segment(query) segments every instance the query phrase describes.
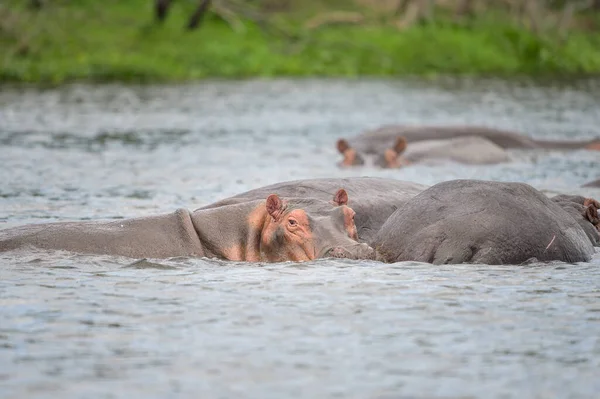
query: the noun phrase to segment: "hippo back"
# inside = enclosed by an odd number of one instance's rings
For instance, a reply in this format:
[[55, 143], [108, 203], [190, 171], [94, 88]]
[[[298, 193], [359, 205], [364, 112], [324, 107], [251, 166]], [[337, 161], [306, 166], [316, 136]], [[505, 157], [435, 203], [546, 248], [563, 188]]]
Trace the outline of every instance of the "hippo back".
[[187, 209], [179, 209], [173, 213], [129, 219], [89, 221], [63, 222], [34, 224], [0, 230], [0, 252], [12, 250], [27, 246], [53, 250], [64, 250], [78, 253], [101, 254], [123, 256], [135, 258], [163, 258], [179, 256], [204, 256], [205, 252], [193, 224], [190, 213]]
[[435, 185], [416, 196], [403, 207], [390, 216], [378, 233], [372, 245], [376, 248], [380, 259], [391, 262], [412, 260], [440, 264], [457, 263], [518, 264], [534, 258], [540, 261], [558, 260], [568, 262], [588, 261], [594, 252], [592, 243], [578, 222], [554, 201], [527, 184], [469, 180], [454, 180]]
[[596, 188], [600, 188], [600, 179], [599, 179], [592, 181], [585, 184], [581, 187], [589, 187]]
[[450, 161], [467, 164], [494, 164], [508, 162], [510, 158], [505, 150], [487, 139], [476, 136], [467, 136], [463, 137], [458, 137], [445, 140], [430, 140], [418, 141], [410, 144], [403, 156], [411, 162], [443, 161]]
[[409, 149], [411, 143], [428, 140], [445, 140], [453, 138], [468, 136], [475, 136], [486, 139], [498, 146], [505, 149], [514, 148], [531, 149], [539, 147], [538, 143], [528, 137], [514, 132], [480, 126], [418, 126], [396, 125], [386, 125], [374, 130], [364, 132], [348, 141], [351, 145], [363, 153], [372, 154], [377, 154], [381, 153], [391, 146], [396, 138], [400, 136], [404, 137], [409, 143]]

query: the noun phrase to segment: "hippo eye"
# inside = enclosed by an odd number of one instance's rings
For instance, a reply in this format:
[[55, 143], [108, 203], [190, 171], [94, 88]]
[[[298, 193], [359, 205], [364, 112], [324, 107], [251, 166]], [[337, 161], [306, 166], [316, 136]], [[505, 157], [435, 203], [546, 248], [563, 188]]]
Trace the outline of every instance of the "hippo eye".
[[288, 221], [289, 225], [293, 227], [297, 225], [297, 221], [293, 219], [289, 219]]

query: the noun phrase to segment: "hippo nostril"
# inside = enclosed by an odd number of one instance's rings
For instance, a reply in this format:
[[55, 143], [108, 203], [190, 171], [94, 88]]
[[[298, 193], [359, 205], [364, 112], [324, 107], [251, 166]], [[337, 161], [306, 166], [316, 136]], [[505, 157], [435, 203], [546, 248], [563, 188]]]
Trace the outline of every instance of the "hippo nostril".
[[324, 257], [328, 257], [342, 259], [375, 259], [375, 252], [373, 248], [363, 242], [362, 244], [355, 245], [350, 247], [334, 247], [330, 249], [325, 253]]
[[350, 256], [349, 255], [348, 251], [343, 248], [339, 247], [333, 247], [335, 248], [331, 248], [326, 254], [326, 257], [341, 258], [347, 258]]

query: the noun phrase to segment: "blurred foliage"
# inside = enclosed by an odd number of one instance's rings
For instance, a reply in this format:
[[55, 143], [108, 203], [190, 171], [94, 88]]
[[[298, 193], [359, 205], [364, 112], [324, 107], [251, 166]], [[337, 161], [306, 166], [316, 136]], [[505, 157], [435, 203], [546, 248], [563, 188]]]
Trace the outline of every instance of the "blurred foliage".
[[149, 0], [4, 0], [0, 4], [0, 81], [57, 83], [76, 80], [111, 81], [179, 81], [212, 77], [286, 76], [433, 75], [442, 74], [496, 75], [571, 75], [594, 74], [600, 71], [600, 1], [480, 0], [212, 0], [194, 29], [190, 29], [190, 20], [202, 2], [195, 0], [173, 0], [162, 19], [157, 18], [156, 2]]

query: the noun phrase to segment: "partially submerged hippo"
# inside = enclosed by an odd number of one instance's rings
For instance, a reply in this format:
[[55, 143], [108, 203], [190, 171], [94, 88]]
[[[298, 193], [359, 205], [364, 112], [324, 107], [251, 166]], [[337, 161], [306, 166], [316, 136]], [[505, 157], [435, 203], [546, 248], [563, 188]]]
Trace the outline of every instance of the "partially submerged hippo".
[[457, 180], [441, 183], [431, 187], [392, 179], [364, 178], [295, 180], [256, 189], [220, 201], [193, 211], [179, 210], [173, 214], [119, 221], [59, 223], [26, 226], [0, 231], [0, 252], [27, 245], [80, 252], [145, 257], [202, 256], [241, 261], [303, 261], [327, 256], [370, 260], [374, 255], [372, 247], [376, 247], [378, 260], [389, 262], [408, 260], [436, 263], [521, 263], [535, 257], [539, 261], [559, 260], [569, 262], [589, 260], [598, 244], [598, 210], [600, 203], [590, 198], [562, 195], [550, 198], [526, 184], [467, 180]]
[[345, 190], [339, 189], [329, 201], [312, 198], [282, 198], [275, 194], [265, 195], [262, 200], [255, 200], [190, 212], [183, 208], [171, 214], [114, 221], [68, 222], [28, 225], [0, 231], [0, 251], [6, 251], [29, 245], [46, 249], [57, 249], [83, 253], [118, 255], [137, 258], [163, 258], [181, 256], [194, 256], [253, 262], [306, 261], [322, 257], [373, 258], [373, 251], [368, 245], [358, 243], [353, 210], [347, 206], [348, 196]]
[[[430, 258], [413, 256], [441, 244], [413, 238], [420, 235], [419, 228], [427, 224], [426, 218], [422, 219], [420, 212], [431, 207], [432, 220], [439, 222], [437, 227], [443, 230], [453, 222], [468, 229], [473, 235], [454, 236], [455, 240], [446, 242], [460, 248], [486, 241], [490, 252], [507, 263], [513, 263], [511, 256], [521, 257], [525, 260], [536, 256], [540, 260], [563, 260], [576, 255], [582, 260], [588, 260], [590, 247], [598, 244], [597, 211], [600, 205], [597, 201], [582, 197], [563, 195], [550, 198], [527, 184], [473, 181], [479, 192], [492, 199], [486, 209], [488, 220], [501, 220], [496, 224], [481, 224], [472, 229], [470, 215], [474, 194], [462, 188], [466, 181], [458, 180], [442, 183], [445, 191], [453, 195], [451, 205], [437, 209], [439, 203], [435, 194], [420, 200], [425, 193], [438, 191], [440, 185], [429, 187], [409, 182], [383, 178], [360, 177], [356, 178], [328, 178], [288, 181], [245, 192], [210, 205], [203, 209], [254, 200], [270, 192], [282, 195], [322, 198], [329, 198], [336, 188], [342, 186], [350, 193], [349, 205], [356, 211], [355, 222], [360, 240], [374, 247], [380, 245], [378, 258], [383, 261], [397, 261], [384, 250], [389, 243], [386, 239], [392, 240], [392, 248], [408, 247], [414, 253], [400, 260], [430, 261]], [[513, 209], [528, 209], [531, 215], [543, 215], [543, 220], [538, 224], [522, 224], [521, 218], [515, 218], [509, 226], [512, 230], [511, 240], [527, 242], [529, 230], [536, 229], [532, 234], [536, 237], [535, 245], [513, 247], [504, 235], [497, 235], [507, 212], [513, 217]], [[572, 229], [570, 235], [576, 239], [551, 252], [544, 259], [536, 253], [548, 227], [557, 225]], [[413, 220], [413, 230], [405, 234], [398, 231], [409, 220]], [[474, 261], [466, 257], [456, 257], [447, 262], [458, 263]], [[498, 263], [490, 256], [486, 258], [482, 257], [476, 258], [480, 263]], [[496, 204], [494, 198], [504, 198], [504, 202]], [[559, 234], [558, 242], [563, 243]]]
[[581, 141], [537, 140], [514, 132], [478, 126], [397, 126], [391, 125], [363, 133], [349, 140], [341, 138], [337, 143], [337, 149], [344, 157], [341, 166], [363, 166], [369, 158], [376, 167], [394, 168], [404, 166], [414, 162], [433, 160], [446, 160], [470, 164], [488, 164], [506, 162], [510, 160], [505, 149], [557, 149], [572, 150], [579, 149], [600, 150], [600, 139]]
[[529, 260], [574, 262], [589, 261], [594, 252], [594, 246], [598, 246], [598, 210], [600, 203], [594, 200], [581, 197], [560, 195], [551, 199], [527, 184], [469, 180], [454, 180], [434, 185], [413, 198], [390, 216], [370, 243], [376, 250], [378, 259], [386, 262], [417, 261], [439, 264], [471, 263], [494, 264], [519, 264]]
[[359, 241], [369, 243], [381, 226], [394, 211], [403, 206], [412, 198], [429, 187], [421, 184], [393, 179], [372, 177], [355, 177], [353, 178], [321, 178], [287, 181], [248, 191], [206, 206], [199, 210], [203, 210], [251, 201], [264, 197], [270, 193], [274, 193], [286, 197], [314, 198], [327, 201], [341, 186], [347, 191], [349, 198], [348, 205], [356, 212], [355, 221], [358, 232]]
[[383, 146], [377, 146], [372, 143], [367, 144], [362, 140], [356, 140], [351, 144], [343, 138], [337, 141], [337, 149], [344, 156], [339, 165], [343, 167], [360, 166], [371, 164], [376, 167], [387, 168], [397, 168], [409, 165], [416, 162], [430, 163], [444, 161], [449, 161], [467, 164], [494, 164], [506, 162], [510, 160], [507, 152], [503, 149], [485, 138], [472, 136], [444, 139], [418, 141], [409, 145], [405, 137], [399, 137]]
[[600, 188], [600, 179], [599, 179], [592, 181], [585, 184], [581, 187], [589, 187], [596, 188]]

